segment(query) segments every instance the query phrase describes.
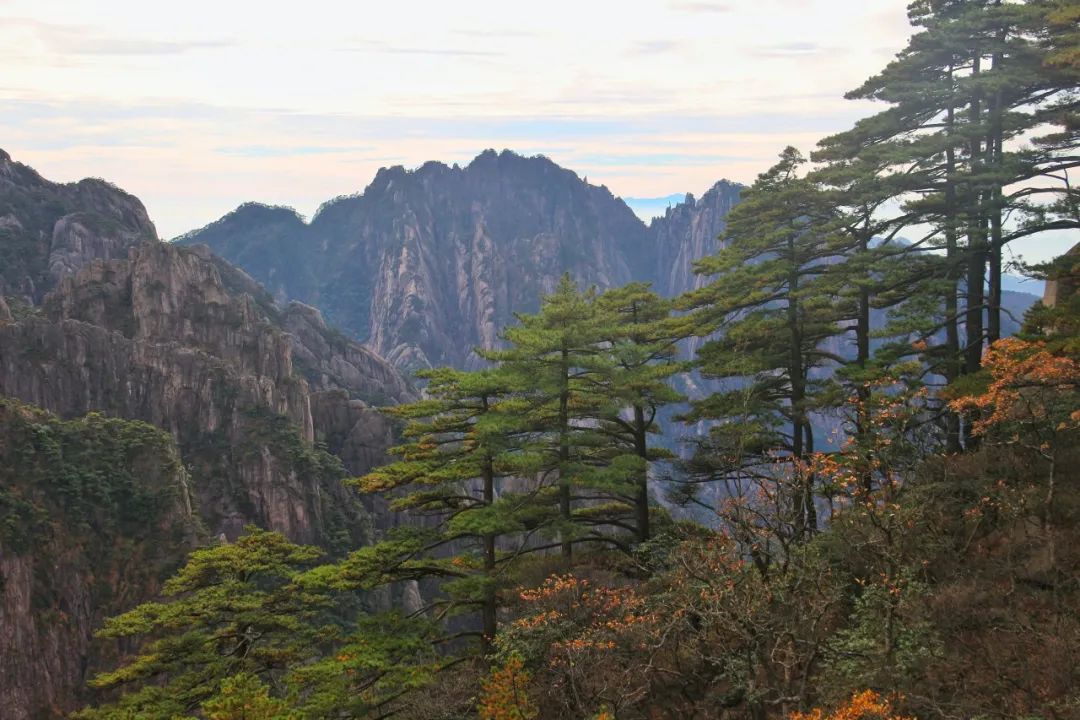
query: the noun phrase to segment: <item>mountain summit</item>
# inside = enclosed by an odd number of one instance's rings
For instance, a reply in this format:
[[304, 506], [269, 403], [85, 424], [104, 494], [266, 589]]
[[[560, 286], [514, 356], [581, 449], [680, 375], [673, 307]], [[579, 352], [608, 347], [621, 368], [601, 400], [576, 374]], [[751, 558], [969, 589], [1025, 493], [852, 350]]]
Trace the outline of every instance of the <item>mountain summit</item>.
[[410, 172], [399, 166], [381, 169], [362, 194], [327, 201], [308, 224], [291, 210], [247, 203], [214, 223], [178, 238], [177, 244], [203, 243], [259, 280], [279, 301], [294, 299], [319, 307], [330, 321], [395, 364], [406, 369], [438, 365], [475, 366], [474, 347], [493, 347], [499, 330], [512, 322], [514, 313], [535, 311], [541, 294], [551, 291], [562, 272], [570, 271], [579, 281], [609, 288], [634, 280], [652, 281], [660, 291], [670, 295], [689, 288], [692, 261], [713, 250], [727, 210], [737, 201], [741, 186], [723, 180], [697, 201], [691, 196], [647, 227], [620, 198], [546, 158], [485, 150], [464, 168], [431, 161]]

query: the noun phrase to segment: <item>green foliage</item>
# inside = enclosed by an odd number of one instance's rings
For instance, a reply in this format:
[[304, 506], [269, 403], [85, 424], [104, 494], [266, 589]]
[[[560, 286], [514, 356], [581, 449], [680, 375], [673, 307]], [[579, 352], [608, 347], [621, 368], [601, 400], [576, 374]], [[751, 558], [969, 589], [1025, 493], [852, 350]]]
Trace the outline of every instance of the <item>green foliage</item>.
[[269, 697], [269, 687], [252, 673], [241, 673], [224, 680], [218, 693], [203, 703], [201, 709], [207, 720], [293, 720], [299, 716], [289, 712], [285, 702]]
[[327, 565], [307, 575], [323, 552], [316, 548], [292, 544], [279, 534], [250, 527], [235, 543], [212, 546], [193, 552], [185, 566], [165, 584], [163, 601], [147, 603], [109, 620], [98, 634], [103, 637], [145, 639], [138, 652], [115, 670], [97, 675], [90, 684], [97, 689], [125, 689], [118, 700], [85, 709], [75, 716], [87, 720], [136, 717], [170, 719], [200, 710], [226, 718], [246, 707], [260, 718], [316, 718], [347, 710], [359, 717], [376, 716], [405, 689], [414, 689], [428, 682], [440, 661], [432, 649], [430, 622], [391, 615], [368, 616], [352, 622], [342, 612], [350, 605], [349, 596], [325, 581]]
[[[822, 671], [823, 683], [835, 683], [844, 690], [831, 699], [840, 700], [849, 693], [851, 688], [873, 688], [893, 686], [917, 687], [926, 669], [942, 656], [941, 641], [929, 618], [927, 607], [931, 594], [928, 586], [913, 576], [914, 570], [906, 566], [897, 578], [863, 581], [850, 617], [829, 642], [826, 659]], [[822, 695], [828, 697], [828, 687], [821, 687]]]
[[191, 712], [222, 692], [225, 680], [242, 673], [280, 680], [284, 670], [316, 654], [321, 637], [333, 629], [313, 624], [329, 602], [326, 596], [289, 586], [292, 578], [322, 555], [318, 549], [293, 545], [278, 534], [251, 528], [236, 543], [207, 547], [192, 553], [186, 565], [164, 587], [165, 601], [147, 603], [107, 621], [98, 635], [111, 638], [149, 637], [136, 655], [117, 669], [97, 675], [90, 684], [97, 689], [130, 688], [119, 701], [83, 711], [79, 717], [91, 720], [136, 716], [167, 719]]

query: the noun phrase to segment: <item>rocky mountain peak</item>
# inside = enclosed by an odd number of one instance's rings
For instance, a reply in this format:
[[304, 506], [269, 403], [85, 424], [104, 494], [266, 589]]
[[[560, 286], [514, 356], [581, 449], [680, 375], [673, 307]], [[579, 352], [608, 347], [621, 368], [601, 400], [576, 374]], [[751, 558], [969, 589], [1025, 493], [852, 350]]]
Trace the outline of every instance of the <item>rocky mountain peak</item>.
[[177, 240], [182, 244], [206, 243], [218, 254], [242, 266], [279, 300], [297, 300], [320, 308], [330, 322], [404, 369], [443, 364], [464, 366], [476, 361], [472, 349], [497, 344], [498, 329], [512, 321], [514, 312], [531, 311], [564, 271], [574, 272], [582, 281], [610, 287], [653, 272], [655, 255], [642, 222], [605, 188], [595, 187], [545, 157], [486, 150], [463, 168], [432, 161], [410, 171], [400, 166], [381, 169], [362, 194], [327, 201], [309, 224], [232, 215]]
[[129, 247], [142, 242], [157, 240], [157, 233], [143, 205], [138, 199], [101, 179], [88, 179], [66, 184], [54, 183], [43, 178], [31, 168], [12, 160], [6, 152], [0, 164], [0, 295], [12, 296], [28, 304], [36, 304], [64, 277], [94, 260], [125, 257]]

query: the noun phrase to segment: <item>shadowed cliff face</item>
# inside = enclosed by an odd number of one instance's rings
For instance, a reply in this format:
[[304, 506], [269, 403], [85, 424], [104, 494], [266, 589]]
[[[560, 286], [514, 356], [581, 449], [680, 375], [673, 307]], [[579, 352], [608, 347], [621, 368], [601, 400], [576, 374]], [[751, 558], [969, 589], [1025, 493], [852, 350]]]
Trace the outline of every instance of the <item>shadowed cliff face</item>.
[[188, 489], [188, 478], [172, 437], [146, 424], [93, 415], [69, 422], [9, 399], [0, 398], [0, 648], [0, 715], [9, 720], [55, 717], [73, 706], [73, 697], [83, 693], [88, 672], [112, 661], [122, 649], [116, 641], [91, 642], [91, 632], [108, 617], [156, 594], [161, 582], [194, 546], [197, 530]]
[[[184, 460], [190, 465], [202, 515], [212, 533], [233, 536], [249, 521], [278, 530], [301, 542], [327, 542], [345, 526], [357, 526], [364, 513], [337, 481], [345, 473], [337, 459], [312, 447], [315, 440], [364, 436], [365, 453], [354, 447], [349, 454], [350, 472], [363, 472], [381, 460], [390, 435], [389, 425], [364, 399], [393, 403], [413, 396], [401, 377], [380, 358], [328, 329], [315, 309], [295, 305], [282, 312], [246, 293], [234, 295], [225, 289], [217, 265], [198, 251], [151, 243], [130, 247], [127, 260], [95, 261], [61, 281], [37, 312], [0, 327], [0, 392], [70, 418], [95, 410], [111, 416], [143, 420], [170, 432], [178, 440]], [[358, 531], [348, 533], [354, 543], [365, 540]]]
[[647, 228], [624, 203], [604, 188], [592, 186], [546, 159], [485, 151], [464, 169], [431, 162], [410, 173], [399, 167], [381, 170], [362, 195], [328, 201], [308, 225], [290, 210], [247, 204], [214, 224], [178, 239], [180, 244], [203, 243], [252, 274], [279, 300], [296, 299], [321, 308], [332, 322], [401, 368], [409, 370], [430, 365], [476, 366], [473, 347], [494, 347], [499, 330], [513, 322], [514, 313], [535, 311], [540, 294], [551, 291], [560, 274], [568, 270], [581, 282], [610, 288], [634, 280], [649, 280], [665, 293], [681, 291], [691, 277], [691, 262], [714, 249], [724, 213], [736, 200], [740, 187], [722, 182], [698, 201], [691, 197]]
[[[117, 652], [90, 638], [103, 618], [154, 597], [160, 582], [196, 543], [237, 536], [248, 522], [282, 532], [295, 541], [320, 544], [333, 551], [368, 543], [386, 518], [344, 488], [340, 480], [384, 462], [393, 429], [372, 406], [412, 400], [415, 394], [391, 364], [326, 325], [317, 309], [294, 302], [283, 309], [252, 279], [202, 247], [180, 248], [158, 242], [139, 202], [101, 181], [56, 186], [2, 155], [0, 169], [0, 258], [21, 257], [24, 263], [0, 265], [0, 639], [9, 662], [0, 661], [0, 716], [17, 720], [58, 716], [76, 706], [86, 680], [102, 666], [102, 652]], [[164, 493], [184, 502], [147, 505]], [[75, 480], [93, 485], [92, 491], [61, 487]]]
[[742, 186], [723, 180], [717, 183], [700, 198], [688, 194], [683, 202], [667, 210], [664, 216], [653, 219], [649, 226], [649, 232], [657, 248], [658, 258], [655, 289], [663, 295], [672, 297], [707, 284], [708, 278], [693, 273], [693, 262], [715, 253], [720, 247], [718, 238], [725, 228], [725, 217], [738, 201]]

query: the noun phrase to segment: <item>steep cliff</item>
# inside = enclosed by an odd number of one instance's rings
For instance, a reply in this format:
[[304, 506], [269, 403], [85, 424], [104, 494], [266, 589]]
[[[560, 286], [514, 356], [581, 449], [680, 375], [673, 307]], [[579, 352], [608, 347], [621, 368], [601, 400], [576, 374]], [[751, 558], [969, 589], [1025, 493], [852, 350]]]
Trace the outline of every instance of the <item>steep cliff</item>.
[[[194, 542], [236, 537], [249, 522], [280, 531], [297, 541], [320, 544], [332, 551], [369, 542], [383, 519], [342, 486], [341, 479], [382, 462], [392, 434], [390, 423], [371, 406], [414, 398], [409, 385], [389, 363], [325, 325], [318, 310], [294, 302], [282, 310], [256, 282], [203, 247], [181, 248], [158, 242], [139, 202], [99, 180], [57, 186], [4, 156], [0, 161], [5, 230], [0, 233], [0, 257], [24, 257], [21, 266], [4, 264], [0, 309], [0, 612], [0, 637], [8, 661], [0, 661], [0, 715], [18, 720], [51, 717], [73, 707], [88, 676], [98, 669], [105, 646], [90, 639], [102, 618], [150, 598]], [[145, 499], [179, 489], [182, 513]], [[134, 442], [156, 437], [153, 454]]]
[[667, 210], [665, 214], [652, 220], [648, 229], [657, 251], [655, 288], [664, 296], [674, 296], [702, 286], [707, 278], [693, 273], [693, 262], [719, 250], [718, 236], [724, 231], [726, 215], [738, 201], [742, 186], [722, 179], [698, 199], [688, 194], [683, 202]]
[[[412, 396], [405, 383], [383, 360], [328, 330], [315, 310], [295, 305], [281, 312], [246, 293], [231, 295], [225, 288], [216, 264], [195, 251], [154, 242], [131, 247], [127, 260], [94, 261], [59, 284], [36, 313], [0, 327], [0, 392], [70, 418], [95, 410], [111, 416], [143, 420], [169, 431], [178, 441], [207, 525], [214, 534], [234, 535], [249, 521], [281, 531], [299, 541], [329, 543], [347, 527], [350, 542], [363, 542], [364, 513], [338, 482], [344, 471], [336, 459], [312, 444], [324, 438], [364, 437], [368, 452], [349, 451], [350, 472], [362, 472], [379, 460], [389, 438], [389, 424], [364, 401], [396, 402]], [[293, 366], [294, 353], [304, 368]]]
[[91, 643], [91, 633], [105, 618], [151, 596], [194, 543], [197, 530], [186, 474], [173, 438], [147, 424], [92, 415], [72, 421], [60, 421], [55, 415], [0, 397], [0, 648], [0, 709], [8, 720], [51, 717], [71, 707], [73, 696], [83, 695], [88, 668], [97, 668], [120, 650], [115, 643]]
[[581, 281], [608, 287], [637, 279], [657, 279], [657, 246], [640, 220], [605, 188], [591, 185], [545, 158], [486, 151], [464, 168], [432, 162], [410, 172], [398, 166], [381, 170], [362, 194], [328, 201], [308, 225], [289, 210], [247, 204], [215, 223], [178, 239], [179, 244], [205, 243], [220, 256], [245, 268], [279, 300], [295, 299], [321, 308], [330, 321], [403, 369], [444, 364], [467, 367], [474, 363], [472, 347], [492, 347], [501, 328], [512, 322], [514, 312], [535, 310], [541, 293], [551, 290], [560, 273], [569, 270]]
[[140, 201], [103, 180], [87, 179], [71, 184], [58, 184], [46, 180], [28, 166], [13, 161], [7, 153], [0, 149], [0, 295], [13, 297], [26, 304], [36, 304], [64, 276], [95, 259], [106, 259], [125, 256], [129, 246], [138, 242], [157, 239], [156, 231]]

